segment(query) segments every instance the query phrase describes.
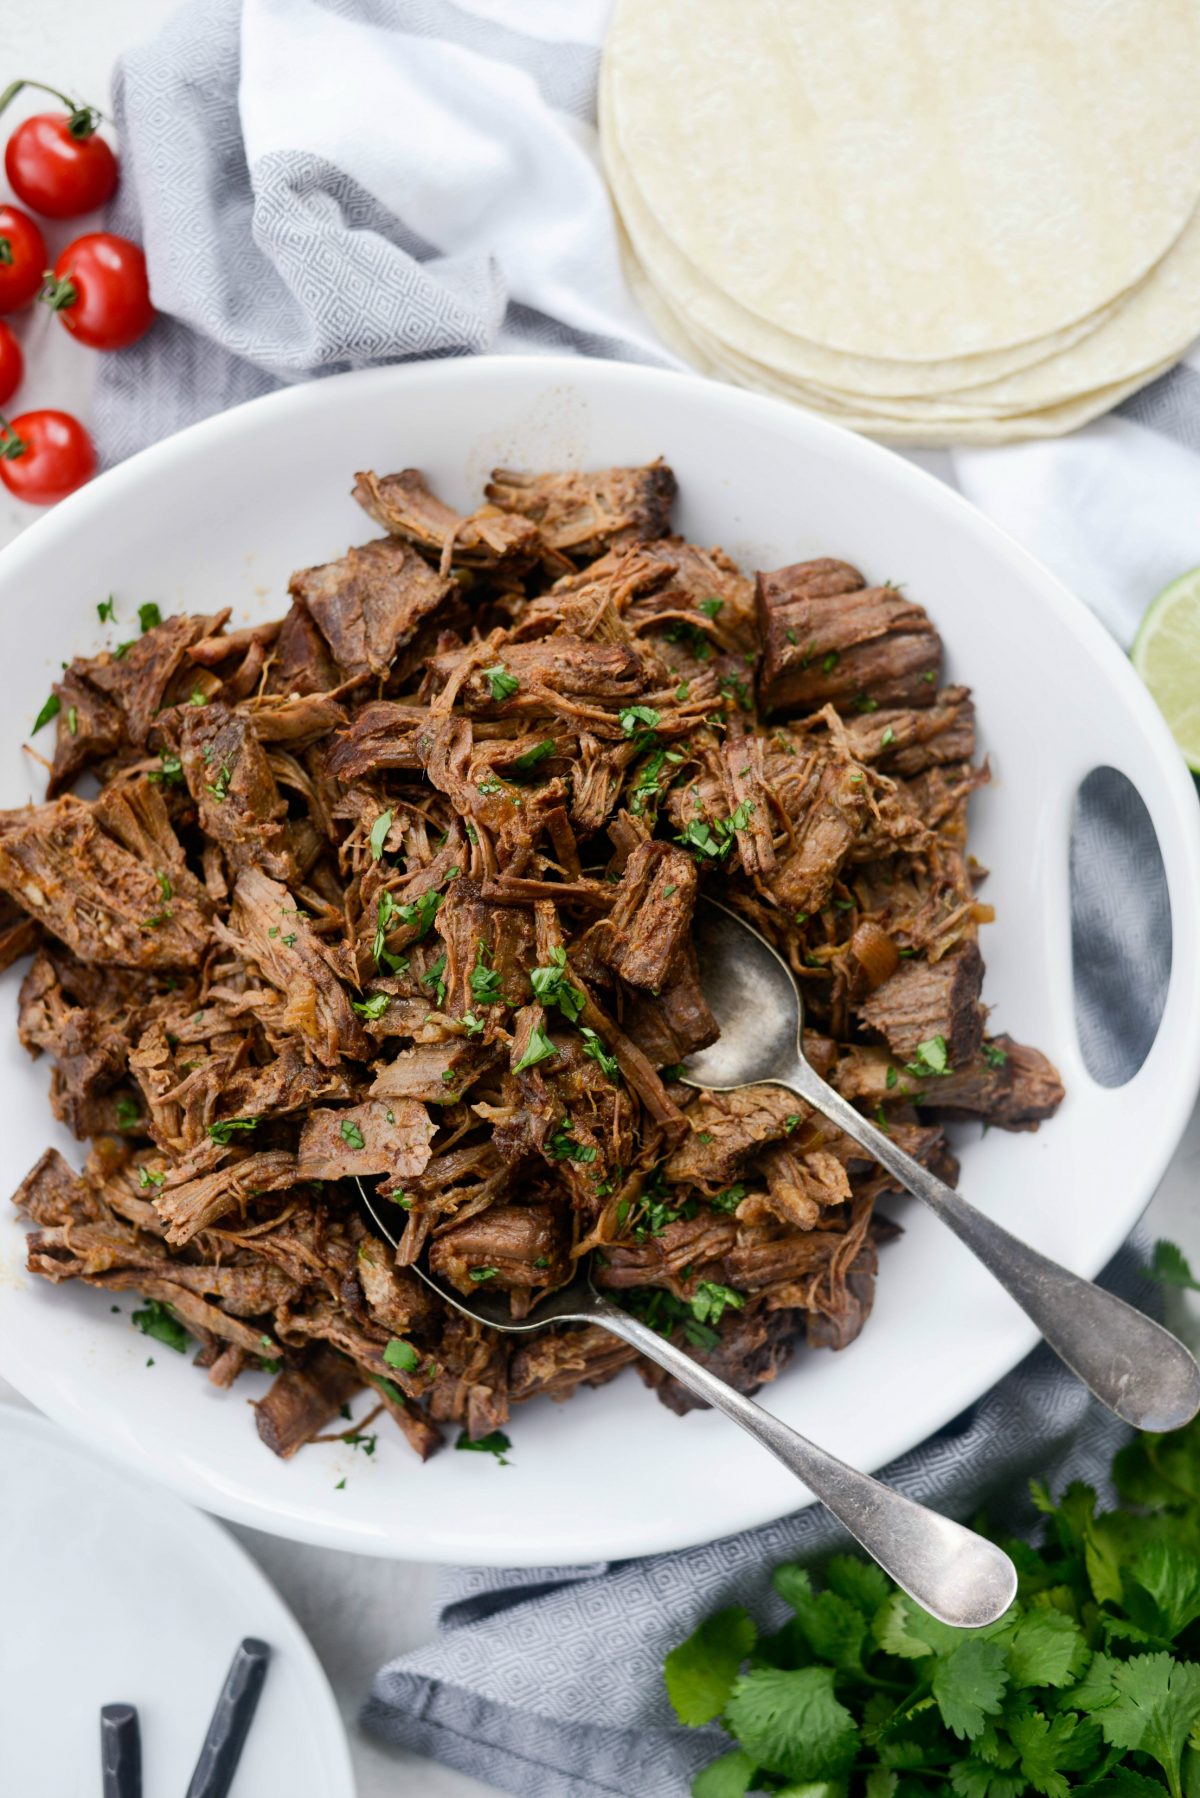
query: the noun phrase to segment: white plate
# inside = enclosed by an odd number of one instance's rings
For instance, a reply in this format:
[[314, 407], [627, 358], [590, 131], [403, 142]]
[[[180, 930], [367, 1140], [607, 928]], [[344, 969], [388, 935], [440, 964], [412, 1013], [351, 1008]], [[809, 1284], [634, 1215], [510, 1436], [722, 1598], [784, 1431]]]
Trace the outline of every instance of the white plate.
[[0, 1577], [4, 1622], [0, 1653], [6, 1790], [12, 1793], [81, 1794], [99, 1792], [99, 1709], [105, 1702], [131, 1702], [138, 1708], [146, 1793], [184, 1793], [233, 1652], [247, 1634], [262, 1638], [273, 1649], [262, 1694], [230, 1796], [273, 1793], [353, 1798], [354, 1786], [343, 1726], [330, 1688], [309, 1642], [272, 1587], [226, 1531], [207, 1517], [89, 1454], [43, 1418], [0, 1404]]
[[[833, 553], [896, 582], [927, 606], [946, 641], [950, 676], [973, 685], [996, 780], [973, 804], [973, 839], [999, 919], [983, 936], [994, 1025], [1045, 1049], [1061, 1069], [1069, 1096], [1058, 1117], [1035, 1136], [965, 1133], [962, 1190], [1040, 1247], [1089, 1276], [1106, 1262], [1148, 1201], [1181, 1135], [1200, 1079], [1198, 920], [1200, 818], [1190, 780], [1158, 712], [1112, 641], [1079, 602], [955, 494], [891, 453], [779, 403], [690, 377], [597, 362], [500, 357], [361, 372], [290, 390], [208, 421], [135, 458], [64, 504], [0, 557], [0, 605], [10, 650], [0, 671], [0, 803], [41, 795], [42, 777], [18, 749], [62, 659], [101, 644], [94, 603], [114, 591], [121, 620], [150, 598], [167, 609], [234, 607], [236, 620], [282, 612], [288, 575], [373, 534], [348, 493], [355, 470], [422, 466], [449, 501], [470, 504], [492, 466], [594, 466], [666, 456], [681, 480], [678, 527], [703, 543], [719, 542], [751, 568]], [[57, 1420], [210, 1509], [285, 1536], [398, 1557], [494, 1564], [542, 1564], [638, 1555], [719, 1536], [793, 1510], [807, 1495], [768, 1457], [715, 1413], [674, 1419], [628, 1374], [600, 1391], [516, 1409], [511, 1466], [448, 1450], [423, 1467], [387, 1430], [372, 1461], [326, 1445], [279, 1463], [259, 1444], [245, 1400], [266, 1383], [258, 1374], [222, 1394], [168, 1350], [147, 1370], [145, 1344], [97, 1293], [75, 1284], [56, 1290], [23, 1274], [23, 1229], [7, 1214], [0, 1223], [0, 1369]], [[803, 1354], [766, 1396], [771, 1407], [837, 1454], [874, 1469], [945, 1424], [1033, 1346], [1033, 1327], [930, 1215], [907, 1209], [905, 1236], [883, 1253], [875, 1313], [860, 1341], [843, 1354]], [[1140, 1073], [1117, 1095], [1098, 1088], [1082, 1067], [1073, 1020], [1068, 904], [1068, 818], [1079, 779], [1102, 762], [1122, 768], [1146, 799], [1163, 849], [1175, 918], [1174, 973], [1158, 1039]], [[11, 1190], [49, 1141], [78, 1161], [80, 1147], [55, 1127], [45, 1100], [48, 1072], [19, 1049], [13, 1025], [19, 971], [0, 980], [0, 1188]]]

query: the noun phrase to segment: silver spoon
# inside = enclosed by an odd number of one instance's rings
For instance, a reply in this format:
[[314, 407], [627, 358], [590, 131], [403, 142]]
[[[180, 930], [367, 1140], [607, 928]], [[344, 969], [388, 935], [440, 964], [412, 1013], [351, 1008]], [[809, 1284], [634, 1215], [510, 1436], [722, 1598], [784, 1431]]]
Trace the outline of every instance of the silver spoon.
[[839, 1126], [957, 1235], [1029, 1316], [1052, 1349], [1108, 1409], [1138, 1429], [1163, 1433], [1184, 1426], [1200, 1411], [1200, 1368], [1185, 1346], [1153, 1320], [1108, 1292], [1066, 1270], [995, 1223], [920, 1164], [814, 1072], [803, 1053], [801, 995], [789, 966], [751, 925], [718, 902], [702, 897], [696, 907], [694, 931], [706, 998], [721, 1029], [716, 1044], [689, 1057], [682, 1079], [693, 1086], [724, 1092], [755, 1084], [780, 1085]]
[[[525, 1334], [555, 1322], [592, 1323], [604, 1328], [668, 1371], [695, 1395], [736, 1422], [796, 1475], [899, 1586], [942, 1622], [964, 1628], [981, 1627], [1003, 1615], [1015, 1596], [1017, 1577], [1011, 1561], [997, 1546], [851, 1467], [820, 1448], [693, 1360], [690, 1356], [597, 1292], [584, 1266], [569, 1285], [546, 1294], [533, 1317], [514, 1322], [505, 1297], [481, 1290], [469, 1300], [416, 1264], [412, 1269], [456, 1311], [502, 1333]], [[361, 1180], [357, 1182], [362, 1199], [384, 1238], [395, 1245], [397, 1238]]]

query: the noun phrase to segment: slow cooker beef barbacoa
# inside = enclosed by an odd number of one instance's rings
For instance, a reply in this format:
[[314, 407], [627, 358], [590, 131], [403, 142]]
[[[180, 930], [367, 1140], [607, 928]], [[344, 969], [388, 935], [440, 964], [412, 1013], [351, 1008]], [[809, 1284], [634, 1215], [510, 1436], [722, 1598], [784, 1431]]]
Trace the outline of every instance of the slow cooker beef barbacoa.
[[[833, 559], [746, 577], [727, 556], [669, 534], [674, 476], [660, 464], [591, 474], [495, 474], [482, 509], [460, 517], [415, 472], [359, 475], [354, 494], [384, 535], [293, 577], [284, 619], [230, 630], [227, 611], [159, 620], [149, 605], [137, 640], [71, 663], [57, 684], [57, 741], [45, 804], [4, 815], [0, 832], [3, 962], [33, 952], [20, 994], [19, 1038], [32, 1055], [50, 1054], [54, 1112], [90, 1149], [81, 1175], [50, 1149], [15, 1195], [31, 1219], [30, 1269], [143, 1298], [142, 1322], [199, 1344], [197, 1361], [219, 1387], [264, 1364], [276, 1377], [256, 1411], [260, 1436], [281, 1456], [310, 1439], [367, 1382], [423, 1457], [452, 1423], [478, 1439], [504, 1422], [513, 1403], [611, 1378], [632, 1353], [598, 1329], [561, 1327], [515, 1342], [463, 1321], [410, 1271], [419, 1258], [466, 1295], [486, 1280], [522, 1317], [591, 1250], [598, 1282], [746, 1391], [774, 1378], [797, 1342], [840, 1349], [855, 1338], [871, 1308], [885, 1175], [832, 1126], [778, 1089], [699, 1095], [678, 1081], [678, 1063], [715, 1037], [690, 937], [695, 894], [707, 882], [781, 947], [804, 987], [812, 1062], [924, 1163], [954, 1178], [945, 1119], [1030, 1130], [1055, 1110], [1063, 1089], [1040, 1052], [987, 1032], [977, 927], [990, 918], [966, 844], [967, 801], [987, 772], [975, 764], [970, 692], [941, 682], [942, 644], [919, 603]], [[351, 1175], [375, 1184], [403, 1231], [398, 1256], [364, 1222]], [[640, 1374], [677, 1411], [692, 1401], [655, 1367]], [[71, 791], [84, 773], [100, 782], [94, 799]]]

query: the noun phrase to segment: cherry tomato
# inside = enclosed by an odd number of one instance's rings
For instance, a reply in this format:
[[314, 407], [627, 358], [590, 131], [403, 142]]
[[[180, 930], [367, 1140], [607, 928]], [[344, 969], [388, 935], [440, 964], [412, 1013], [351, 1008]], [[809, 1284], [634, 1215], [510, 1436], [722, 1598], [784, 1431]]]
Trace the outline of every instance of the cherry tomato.
[[81, 424], [69, 414], [55, 410], [34, 410], [10, 420], [0, 420], [0, 479], [13, 494], [31, 504], [51, 505], [83, 485], [95, 473], [96, 457], [90, 437]]
[[0, 322], [0, 406], [6, 404], [18, 387], [24, 373], [24, 361], [20, 344], [7, 324]]
[[0, 203], [0, 313], [11, 312], [24, 306], [34, 299], [41, 286], [47, 263], [47, 253], [44, 238], [35, 221], [18, 207]]
[[118, 178], [118, 164], [110, 145], [95, 131], [96, 115], [90, 108], [80, 108], [69, 114], [43, 113], [26, 118], [10, 136], [4, 155], [7, 177], [18, 198], [35, 211], [51, 218], [72, 218], [103, 205], [113, 194]]
[[73, 241], [55, 263], [54, 279], [43, 296], [65, 325], [82, 343], [101, 350], [121, 349], [139, 339], [153, 322], [154, 312], [149, 293], [145, 259], [142, 250], [128, 239], [108, 233], [89, 233]]

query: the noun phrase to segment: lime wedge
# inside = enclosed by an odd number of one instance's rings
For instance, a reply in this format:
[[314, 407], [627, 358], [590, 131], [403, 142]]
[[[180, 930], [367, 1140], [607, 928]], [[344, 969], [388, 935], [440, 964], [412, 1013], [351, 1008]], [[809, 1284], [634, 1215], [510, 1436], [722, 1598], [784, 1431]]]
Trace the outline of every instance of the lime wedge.
[[1131, 660], [1159, 706], [1191, 770], [1200, 774], [1200, 567], [1176, 578], [1154, 599], [1141, 621], [1131, 652]]

